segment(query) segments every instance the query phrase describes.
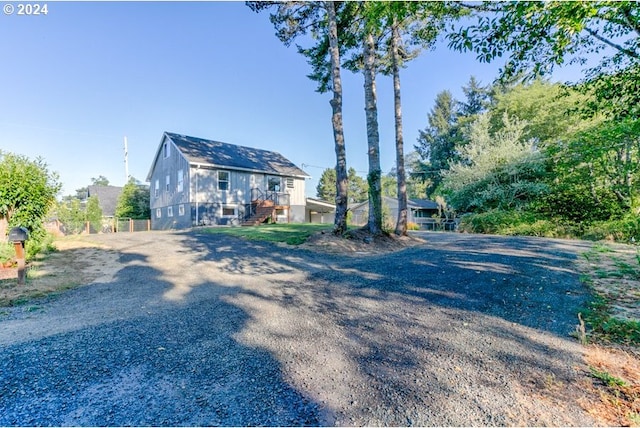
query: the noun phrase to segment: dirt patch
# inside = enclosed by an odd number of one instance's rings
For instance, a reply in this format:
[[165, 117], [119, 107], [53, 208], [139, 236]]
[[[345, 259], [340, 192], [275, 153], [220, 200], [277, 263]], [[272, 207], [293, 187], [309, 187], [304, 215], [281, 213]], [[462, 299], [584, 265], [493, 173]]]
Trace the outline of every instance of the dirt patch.
[[629, 349], [625, 350], [611, 347], [606, 348], [593, 345], [588, 347], [585, 359], [590, 370], [584, 373], [582, 388], [585, 392], [584, 398], [580, 400], [580, 405], [602, 424], [612, 426], [640, 426], [640, 359], [638, 353]]
[[29, 298], [38, 297], [98, 281], [109, 281], [112, 277], [121, 267], [117, 261], [118, 253], [103, 245], [77, 238], [57, 240], [55, 244], [57, 250], [29, 263], [27, 267], [27, 279], [25, 285], [17, 285], [17, 268], [6, 268], [0, 269], [0, 306], [10, 306]]
[[374, 254], [380, 254], [389, 253], [402, 250], [411, 247], [424, 244], [425, 240], [415, 236], [398, 236], [394, 234], [374, 235], [363, 229], [349, 230], [344, 237], [337, 236], [330, 232], [318, 232], [314, 234], [303, 244], [300, 247], [322, 252], [355, 256], [364, 256]]

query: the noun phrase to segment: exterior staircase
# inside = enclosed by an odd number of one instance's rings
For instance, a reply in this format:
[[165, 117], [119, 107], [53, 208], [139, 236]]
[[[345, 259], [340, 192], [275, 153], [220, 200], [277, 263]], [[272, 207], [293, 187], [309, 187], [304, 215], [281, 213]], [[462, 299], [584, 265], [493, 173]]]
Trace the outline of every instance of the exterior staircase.
[[255, 212], [252, 216], [245, 220], [240, 224], [243, 226], [254, 226], [262, 223], [270, 217], [274, 217], [276, 208], [274, 201], [270, 200], [261, 200], [256, 202]]

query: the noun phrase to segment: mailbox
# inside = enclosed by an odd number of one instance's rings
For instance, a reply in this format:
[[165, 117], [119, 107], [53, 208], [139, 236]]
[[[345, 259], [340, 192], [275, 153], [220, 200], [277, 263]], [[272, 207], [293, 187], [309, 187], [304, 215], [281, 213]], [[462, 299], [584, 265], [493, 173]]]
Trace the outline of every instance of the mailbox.
[[15, 227], [10, 230], [8, 237], [8, 241], [16, 243], [21, 242], [25, 242], [28, 238], [28, 231], [26, 228], [22, 227]]
[[16, 258], [18, 267], [18, 285], [24, 285], [25, 283], [26, 274], [25, 257], [25, 242], [28, 238], [28, 230], [23, 227], [15, 227], [10, 230], [8, 237], [9, 241], [13, 242], [16, 254]]

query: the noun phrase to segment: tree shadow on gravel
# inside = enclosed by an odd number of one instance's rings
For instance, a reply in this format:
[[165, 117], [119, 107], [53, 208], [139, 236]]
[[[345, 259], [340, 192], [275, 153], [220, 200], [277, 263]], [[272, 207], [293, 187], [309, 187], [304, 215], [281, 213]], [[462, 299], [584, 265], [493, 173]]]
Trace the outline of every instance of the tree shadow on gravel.
[[[481, 237], [458, 237], [439, 243], [432, 238], [426, 245], [386, 255], [354, 258], [320, 254], [298, 249], [289, 249], [266, 243], [258, 245], [234, 238], [193, 235], [184, 235], [199, 252], [199, 261], [215, 260], [223, 265], [253, 267], [237, 270], [239, 274], [262, 273], [266, 288], [241, 289], [238, 296], [244, 296], [246, 311], [269, 303], [272, 316], [287, 313], [305, 314], [309, 332], [297, 325], [287, 333], [277, 332], [278, 348], [287, 347], [287, 341], [305, 340], [301, 335], [314, 334], [320, 354], [331, 348], [333, 354], [356, 364], [357, 370], [325, 376], [325, 382], [343, 383], [353, 394], [344, 393], [335, 401], [333, 423], [341, 425], [591, 425], [595, 422], [573, 402], [579, 392], [575, 385], [580, 364], [580, 346], [569, 335], [577, 323], [576, 313], [589, 294], [573, 269], [573, 262], [583, 243], [523, 238]], [[306, 272], [305, 280], [297, 283], [280, 279], [269, 281], [269, 273]], [[322, 385], [306, 377], [306, 389], [322, 396]], [[256, 324], [268, 322], [258, 313], [250, 312]], [[267, 327], [255, 327], [262, 335], [277, 334]], [[314, 365], [314, 379], [322, 377], [323, 367]], [[217, 252], [217, 245], [227, 246], [229, 251]]]
[[125, 252], [120, 260], [127, 264], [110, 283], [97, 283], [72, 291], [49, 302], [46, 321], [39, 314], [2, 320], [2, 328], [32, 328], [32, 337], [0, 345], [0, 426], [50, 425], [55, 426], [235, 426], [261, 425], [272, 426], [319, 425], [318, 406], [287, 382], [278, 361], [266, 350], [248, 346], [236, 339], [251, 317], [243, 309], [225, 301], [241, 292], [238, 288], [214, 282], [193, 283], [192, 292], [179, 305], [162, 297], [175, 285], [164, 279], [165, 273], [147, 265], [145, 254]]

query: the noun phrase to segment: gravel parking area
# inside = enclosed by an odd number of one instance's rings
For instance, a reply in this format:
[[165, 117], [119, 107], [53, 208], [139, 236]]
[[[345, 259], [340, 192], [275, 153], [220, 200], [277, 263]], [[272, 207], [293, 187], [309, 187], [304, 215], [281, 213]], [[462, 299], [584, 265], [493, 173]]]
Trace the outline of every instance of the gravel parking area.
[[577, 403], [581, 395], [576, 383], [584, 367], [582, 347], [569, 334], [577, 325], [576, 310], [588, 296], [574, 269], [575, 257], [589, 245], [583, 242], [438, 233], [423, 233], [426, 244], [389, 254], [348, 256], [193, 232], [152, 232], [148, 233], [97, 235], [93, 239], [117, 252], [119, 268], [112, 276], [62, 294], [0, 312], [0, 425], [146, 426], [225, 425], [383, 425], [458, 426], [481, 425], [595, 425], [595, 421]]

